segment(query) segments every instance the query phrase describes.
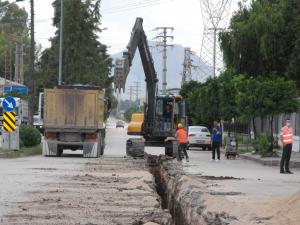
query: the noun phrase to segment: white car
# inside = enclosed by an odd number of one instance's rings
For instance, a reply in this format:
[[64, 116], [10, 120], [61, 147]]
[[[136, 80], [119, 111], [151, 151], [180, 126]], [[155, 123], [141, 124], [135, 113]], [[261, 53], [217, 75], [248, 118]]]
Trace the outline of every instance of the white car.
[[211, 136], [210, 132], [207, 127], [201, 126], [189, 126], [188, 133], [189, 143], [189, 147], [200, 147], [204, 150], [209, 149], [207, 150], [211, 150]]

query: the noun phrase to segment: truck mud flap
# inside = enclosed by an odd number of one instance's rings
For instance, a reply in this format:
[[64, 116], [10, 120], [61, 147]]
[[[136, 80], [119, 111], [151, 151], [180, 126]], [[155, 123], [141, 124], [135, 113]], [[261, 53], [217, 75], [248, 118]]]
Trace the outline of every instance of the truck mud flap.
[[97, 146], [99, 145], [98, 142], [91, 142], [87, 143], [84, 143], [83, 146], [83, 157], [86, 158], [96, 158], [100, 157], [101, 150], [102, 149]]
[[57, 156], [58, 146], [58, 144], [54, 142], [48, 142], [44, 140], [43, 142], [43, 146], [42, 151], [43, 156]]

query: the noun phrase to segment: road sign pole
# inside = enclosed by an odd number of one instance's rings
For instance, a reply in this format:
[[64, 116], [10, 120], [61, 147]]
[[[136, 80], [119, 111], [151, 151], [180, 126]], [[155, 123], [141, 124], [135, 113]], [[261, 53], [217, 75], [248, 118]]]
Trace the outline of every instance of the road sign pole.
[[11, 134], [9, 131], [8, 136], [8, 150], [11, 150]]

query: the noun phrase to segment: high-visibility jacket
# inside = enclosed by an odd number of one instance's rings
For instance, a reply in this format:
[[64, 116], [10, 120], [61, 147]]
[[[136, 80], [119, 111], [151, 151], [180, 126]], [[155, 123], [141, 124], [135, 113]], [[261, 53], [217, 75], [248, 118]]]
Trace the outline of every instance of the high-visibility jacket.
[[188, 138], [187, 133], [183, 128], [179, 128], [181, 129], [178, 129], [176, 134], [177, 140], [179, 144], [182, 143], [186, 143], [188, 142]]
[[281, 135], [282, 143], [285, 144], [292, 144], [293, 142], [293, 129], [288, 127], [289, 126], [285, 126], [283, 127], [282, 127], [281, 131]]

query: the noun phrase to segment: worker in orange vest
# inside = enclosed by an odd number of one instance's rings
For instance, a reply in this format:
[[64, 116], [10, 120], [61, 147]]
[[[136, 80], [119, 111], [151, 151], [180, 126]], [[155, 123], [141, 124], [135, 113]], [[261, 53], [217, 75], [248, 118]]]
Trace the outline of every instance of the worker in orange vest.
[[283, 145], [283, 149], [282, 156], [280, 164], [280, 173], [284, 173], [291, 174], [294, 173], [290, 171], [289, 167], [289, 163], [291, 155], [292, 150], [293, 138], [293, 129], [291, 125], [291, 120], [289, 119], [286, 120], [286, 125], [282, 127], [280, 137], [281, 140]]
[[187, 152], [188, 144], [189, 144], [187, 132], [184, 129], [182, 124], [180, 123], [179, 122], [177, 131], [175, 135], [175, 136], [177, 140], [178, 146], [178, 157], [181, 162], [182, 158], [182, 150], [186, 158], [186, 161], [189, 162], [189, 158]]

